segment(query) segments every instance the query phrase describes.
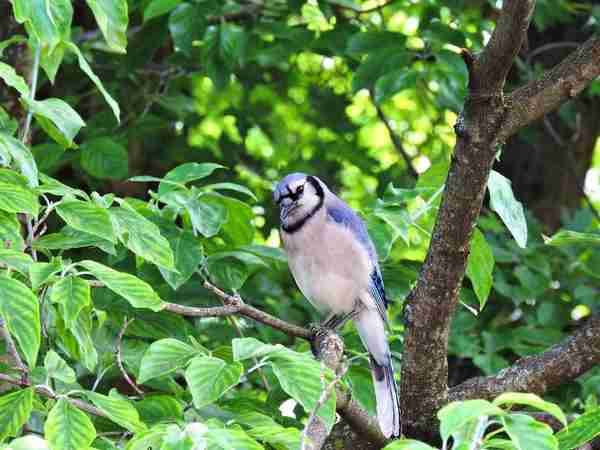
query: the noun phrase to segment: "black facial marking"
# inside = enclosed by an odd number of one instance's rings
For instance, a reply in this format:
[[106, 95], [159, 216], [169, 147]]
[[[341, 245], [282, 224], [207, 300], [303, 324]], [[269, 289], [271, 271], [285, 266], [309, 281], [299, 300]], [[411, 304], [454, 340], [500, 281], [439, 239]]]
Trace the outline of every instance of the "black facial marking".
[[[324, 202], [324, 191], [323, 189], [315, 177], [309, 175], [306, 179], [313, 187], [319, 200], [317, 204], [306, 216], [296, 222], [292, 224], [286, 225], [282, 224], [282, 228], [286, 233], [291, 234], [301, 229], [307, 221], [313, 217], [322, 207]], [[302, 189], [298, 188], [295, 194], [290, 193], [285, 196], [290, 197], [294, 200], [297, 200], [301, 194], [305, 186], [301, 185]]]

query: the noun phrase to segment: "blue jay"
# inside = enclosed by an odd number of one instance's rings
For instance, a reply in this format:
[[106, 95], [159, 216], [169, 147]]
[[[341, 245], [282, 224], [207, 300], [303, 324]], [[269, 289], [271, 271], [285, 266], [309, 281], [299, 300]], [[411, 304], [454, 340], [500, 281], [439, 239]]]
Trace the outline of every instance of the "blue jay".
[[307, 299], [320, 311], [329, 315], [322, 325], [334, 329], [344, 324], [346, 320], [353, 319], [363, 343], [369, 353], [377, 403], [377, 414], [380, 427], [385, 436], [399, 435], [400, 426], [398, 393], [386, 334], [387, 316], [387, 300], [379, 267], [377, 255], [364, 223], [351, 208], [327, 188], [323, 182], [316, 177], [300, 173], [293, 173], [282, 179], [274, 189], [274, 201], [279, 205], [281, 225], [280, 232], [288, 257], [289, 267], [299, 288]]

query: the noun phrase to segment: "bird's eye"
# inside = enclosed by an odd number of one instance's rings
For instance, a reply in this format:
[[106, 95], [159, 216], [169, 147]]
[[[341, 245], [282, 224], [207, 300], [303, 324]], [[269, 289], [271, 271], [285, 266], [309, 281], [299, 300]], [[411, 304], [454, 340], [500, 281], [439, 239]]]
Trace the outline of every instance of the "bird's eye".
[[304, 190], [304, 185], [301, 185], [297, 188], [296, 192], [297, 196], [299, 194], [302, 194]]

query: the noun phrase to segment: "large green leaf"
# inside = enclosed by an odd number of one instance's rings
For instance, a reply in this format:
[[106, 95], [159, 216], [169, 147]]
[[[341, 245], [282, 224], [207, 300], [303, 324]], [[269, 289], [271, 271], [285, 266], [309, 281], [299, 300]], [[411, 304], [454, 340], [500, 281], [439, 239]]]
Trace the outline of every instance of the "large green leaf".
[[163, 277], [175, 291], [189, 280], [204, 258], [202, 245], [199, 239], [194, 236], [189, 230], [182, 230], [173, 225], [161, 225], [161, 234], [165, 236], [169, 244], [174, 257], [174, 263], [176, 271], [168, 270], [160, 266], [159, 269]]
[[77, 263], [90, 271], [95, 277], [106, 285], [106, 287], [126, 299], [130, 304], [136, 308], [146, 308], [155, 311], [161, 311], [164, 307], [164, 303], [158, 295], [150, 285], [133, 275], [117, 271], [94, 261], [88, 260]]
[[192, 225], [195, 231], [206, 237], [211, 237], [217, 234], [223, 225], [227, 220], [227, 210], [222, 203], [217, 201], [209, 195], [203, 195], [196, 198], [192, 198], [187, 202], [185, 206], [189, 214]]
[[91, 334], [92, 328], [91, 312], [88, 310], [78, 315], [75, 325], [69, 329], [70, 332], [76, 340], [79, 352], [79, 358], [83, 366], [87, 368], [91, 372], [93, 372], [98, 362], [98, 353], [96, 349], [94, 341]]
[[16, 212], [29, 214], [35, 216], [37, 216], [39, 209], [39, 205], [37, 197], [35, 193], [28, 189], [17, 185], [0, 182], [0, 210], [14, 213]]
[[475, 229], [471, 240], [470, 251], [468, 258], [467, 265], [466, 274], [470, 279], [480, 304], [480, 311], [484, 308], [492, 286], [493, 280], [493, 272], [495, 261], [492, 251], [483, 234], [477, 229]]
[[6, 394], [0, 397], [0, 443], [7, 437], [15, 436], [19, 433], [22, 427], [28, 420], [33, 406], [34, 388], [20, 389], [10, 394]]
[[400, 440], [396, 440], [384, 447], [383, 450], [435, 450], [434, 448], [422, 442], [410, 439], [402, 439]]
[[488, 188], [490, 195], [490, 208], [496, 211], [520, 247], [525, 248], [527, 243], [527, 226], [523, 206], [514, 196], [512, 189], [510, 180], [509, 180], [497, 172], [492, 169], [488, 182]]
[[126, 429], [135, 433], [137, 432], [144, 431], [146, 427], [140, 420], [138, 412], [130, 402], [121, 398], [117, 398], [116, 396], [107, 396], [96, 393], [97, 392], [86, 391], [85, 394], [88, 399], [97, 407], [106, 414], [109, 419]]
[[401, 68], [385, 75], [378, 79], [375, 83], [375, 87], [374, 98], [375, 102], [380, 104], [397, 93], [407, 89], [413, 89], [416, 87], [417, 79], [417, 72], [413, 70], [406, 70], [406, 68]]
[[25, 80], [21, 76], [16, 73], [15, 69], [6, 63], [0, 62], [0, 77], [7, 85], [16, 89], [21, 95], [25, 97], [29, 95], [29, 88]]
[[110, 49], [119, 53], [125, 53], [127, 44], [128, 8], [127, 0], [86, 0], [87, 4], [92, 10], [99, 27]]
[[208, 448], [218, 450], [244, 449], [245, 450], [264, 450], [264, 448], [241, 429], [223, 428], [211, 428], [204, 434], [208, 442]]
[[144, 397], [141, 401], [135, 403], [135, 406], [138, 411], [142, 421], [150, 425], [159, 423], [183, 421], [183, 408], [182, 403], [173, 396], [169, 395], [152, 395]]
[[60, 203], [56, 208], [58, 214], [67, 224], [76, 229], [113, 242], [117, 242], [108, 210], [95, 204], [78, 200], [68, 200]]
[[6, 150], [17, 163], [20, 171], [27, 179], [29, 187], [37, 187], [39, 183], [38, 180], [38, 169], [34, 158], [30, 150], [18, 140], [7, 134], [0, 132], [0, 147]]
[[109, 211], [114, 227], [121, 241], [133, 252], [147, 261], [160, 267], [169, 270], [175, 270], [174, 260], [174, 256], [169, 243], [166, 238], [161, 235], [159, 227], [134, 210], [133, 208], [124, 206], [119, 208], [110, 208]]
[[143, 13], [144, 21], [147, 21], [165, 14], [169, 12], [182, 2], [184, 0], [150, 0], [150, 1], [145, 8]]
[[139, 375], [139, 382], [144, 383], [150, 379], [166, 375], [176, 371], [186, 366], [188, 362], [194, 355], [198, 353], [197, 349], [185, 343], [175, 339], [168, 338], [156, 341], [150, 345], [143, 357], [141, 363]]
[[48, 415], [44, 428], [44, 434], [49, 443], [52, 450], [77, 450], [88, 449], [96, 436], [96, 430], [90, 419], [86, 414], [75, 407], [65, 398], [60, 398]]
[[83, 168], [91, 175], [97, 178], [104, 179], [114, 179], [118, 180], [126, 178], [129, 170], [128, 153], [126, 148], [109, 137], [101, 137], [88, 140], [81, 146], [81, 163]]
[[560, 450], [569, 450], [578, 448], [593, 439], [600, 434], [600, 407], [597, 408], [582, 415], [573, 421], [566, 427], [561, 430], [555, 435], [558, 440]]
[[511, 405], [515, 404], [525, 406], [529, 406], [553, 415], [557, 419], [564, 425], [567, 426], [567, 420], [565, 415], [559, 406], [553, 403], [544, 400], [535, 394], [514, 392], [507, 392], [494, 399], [493, 404], [498, 406], [505, 405]]
[[105, 88], [102, 82], [94, 72], [78, 47], [74, 43], [69, 43], [68, 48], [76, 54], [80, 68], [94, 84], [110, 107], [117, 121], [120, 122], [120, 109], [118, 104], [108, 92]]
[[71, 328], [75, 324], [77, 317], [83, 308], [91, 304], [91, 295], [89, 282], [77, 276], [69, 275], [59, 281], [52, 286], [51, 297], [52, 301], [61, 305], [66, 328]]
[[195, 408], [200, 408], [217, 400], [229, 389], [239, 383], [243, 371], [243, 367], [241, 363], [234, 362], [229, 364], [218, 358], [206, 356], [196, 356], [190, 363], [185, 373], [185, 377], [192, 395]]
[[[309, 354], [295, 352], [287, 349], [284, 351], [278, 351], [272, 354], [270, 359], [274, 373], [277, 377], [283, 390], [303, 406], [306, 411], [310, 412], [315, 408], [324, 388], [333, 380], [334, 376], [330, 369], [323, 367]], [[319, 410], [317, 414], [324, 422], [328, 430], [335, 424], [335, 409], [336, 399], [335, 390]]]
[[255, 338], [236, 338], [232, 340], [232, 352], [234, 361], [240, 361], [252, 358], [261, 358], [274, 352], [285, 351], [285, 347], [278, 345], [265, 344], [257, 339]]
[[50, 2], [46, 0], [12, 0], [15, 18], [18, 22], [24, 24], [30, 37], [36, 40], [36, 45], [40, 43], [50, 52], [64, 39], [69, 37], [73, 12], [70, 0], [54, 0]]
[[85, 126], [85, 123], [79, 115], [69, 104], [62, 100], [57, 98], [50, 98], [45, 100], [24, 100], [31, 112], [36, 115], [39, 123], [50, 136], [60, 144], [69, 147], [73, 146], [73, 140], [81, 128]]
[[29, 267], [29, 276], [31, 283], [33, 289], [36, 289], [47, 282], [52, 276], [62, 270], [63, 268], [62, 260], [59, 257], [54, 259], [49, 262], [33, 262]]
[[45, 235], [38, 239], [34, 243], [34, 248], [38, 249], [59, 250], [64, 250], [95, 246], [107, 253], [112, 255], [116, 255], [116, 250], [113, 242], [71, 227], [67, 225], [58, 232]]
[[501, 417], [500, 419], [507, 433], [518, 450], [558, 450], [558, 442], [550, 426], [539, 422], [530, 416], [523, 414], [512, 414]]
[[176, 51], [180, 51], [188, 55], [192, 53], [193, 42], [202, 40], [206, 26], [206, 20], [202, 5], [198, 4], [183, 3], [177, 6], [172, 12], [169, 17], [169, 22], [168, 26], [174, 45]]
[[0, 242], [4, 248], [18, 251], [22, 251], [24, 249], [25, 245], [21, 232], [21, 225], [17, 218], [16, 214], [4, 211], [0, 207]]
[[76, 382], [76, 376], [75, 371], [51, 348], [46, 355], [44, 361], [44, 367], [47, 371], [49, 377], [57, 379], [68, 384], [72, 384]]
[[41, 337], [40, 309], [38, 299], [28, 287], [19, 281], [0, 275], [0, 315], [4, 321], [6, 326], [9, 331], [16, 339], [29, 367], [34, 368], [36, 364], [38, 352], [40, 347]]
[[567, 230], [561, 230], [549, 238], [544, 238], [545, 244], [558, 247], [563, 246], [576, 244], [589, 245], [600, 245], [600, 234], [589, 233], [585, 233]]
[[470, 421], [478, 419], [485, 416], [496, 415], [502, 415], [506, 413], [503, 410], [489, 402], [485, 400], [469, 400], [458, 402], [452, 402], [441, 409], [436, 415], [440, 421], [440, 433], [443, 440], [447, 441], [450, 436]]
[[[210, 163], [196, 163], [185, 163], [169, 171], [164, 177], [165, 180], [177, 183], [185, 184], [189, 182], [205, 178], [212, 174], [216, 170], [226, 168], [220, 164]], [[161, 183], [159, 187], [158, 194], [163, 195], [176, 188], [171, 184], [165, 183]]]
[[33, 261], [31, 257], [27, 254], [20, 251], [9, 249], [0, 248], [0, 263], [17, 271], [25, 275], [29, 275], [29, 268]]

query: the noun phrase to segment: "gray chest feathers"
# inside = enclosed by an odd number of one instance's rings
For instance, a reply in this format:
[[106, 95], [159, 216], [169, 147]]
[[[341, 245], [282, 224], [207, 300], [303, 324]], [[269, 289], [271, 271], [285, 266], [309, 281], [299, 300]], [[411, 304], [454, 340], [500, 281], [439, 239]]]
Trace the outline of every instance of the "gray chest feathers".
[[368, 294], [370, 274], [373, 269], [367, 251], [346, 227], [327, 219], [324, 207], [300, 229], [292, 234], [281, 231], [282, 238], [288, 255], [289, 265], [294, 278], [301, 291], [315, 307], [323, 312], [346, 313], [353, 310], [357, 301], [365, 298]]

